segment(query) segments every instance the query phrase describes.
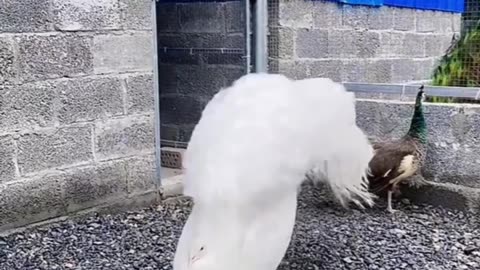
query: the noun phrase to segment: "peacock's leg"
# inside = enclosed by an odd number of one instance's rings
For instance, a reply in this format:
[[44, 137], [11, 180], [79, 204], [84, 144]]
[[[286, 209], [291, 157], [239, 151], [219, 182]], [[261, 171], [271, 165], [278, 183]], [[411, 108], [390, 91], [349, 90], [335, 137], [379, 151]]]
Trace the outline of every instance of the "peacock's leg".
[[392, 195], [393, 193], [392, 189], [389, 189], [388, 191], [387, 198], [387, 202], [388, 206], [387, 207], [387, 211], [391, 213], [394, 213], [398, 210], [394, 210], [392, 207]]

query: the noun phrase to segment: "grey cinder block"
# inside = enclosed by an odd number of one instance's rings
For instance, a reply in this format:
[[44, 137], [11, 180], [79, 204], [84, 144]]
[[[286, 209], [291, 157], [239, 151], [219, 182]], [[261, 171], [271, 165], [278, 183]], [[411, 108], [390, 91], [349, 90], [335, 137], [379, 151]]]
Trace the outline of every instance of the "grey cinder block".
[[98, 78], [86, 78], [69, 80], [57, 82], [52, 85], [58, 94], [59, 99], [58, 110], [58, 118], [61, 123], [72, 123], [80, 121], [84, 121], [93, 120], [101, 118], [106, 118], [110, 116], [119, 115], [123, 114], [123, 92], [120, 79], [115, 77], [102, 77]]
[[367, 16], [368, 24], [368, 29], [373, 30], [389, 30], [393, 28], [394, 26], [394, 14], [395, 8], [388, 7], [384, 6], [377, 8], [370, 8], [368, 11], [368, 18]]
[[23, 36], [16, 38], [18, 43], [19, 51], [19, 72], [20, 78], [24, 81], [31, 81], [58, 78], [91, 73], [93, 69], [91, 49], [91, 44], [92, 38], [88, 36], [81, 36], [73, 34], [65, 35], [44, 35], [40, 36], [36, 35]]
[[225, 3], [226, 13], [226, 31], [228, 32], [243, 33], [245, 29], [245, 20], [244, 3], [241, 1], [230, 1], [232, 2], [227, 2]]
[[0, 38], [0, 64], [1, 62], [0, 69], [0, 85], [6, 82], [10, 81], [14, 81], [17, 75], [17, 71], [15, 66], [16, 58], [14, 54], [14, 50], [12, 40], [9, 38]]
[[59, 128], [41, 132], [33, 132], [24, 134], [19, 138], [17, 143], [18, 147], [18, 163], [21, 175], [23, 175], [51, 168], [74, 164], [77, 163], [91, 161], [93, 157], [92, 148], [92, 125], [83, 125], [81, 126]]
[[313, 24], [313, 1], [281, 1], [279, 4], [279, 20], [278, 25], [282, 26], [294, 28], [311, 28]]
[[102, 159], [117, 158], [123, 156], [131, 156], [140, 153], [154, 151], [154, 129], [153, 116], [136, 116], [115, 120], [111, 120], [97, 124], [95, 130], [95, 154], [98, 159]]
[[347, 27], [357, 29], [367, 29], [368, 27], [368, 20], [369, 8], [364, 6], [350, 5], [344, 5], [343, 8], [343, 15], [342, 19], [343, 23], [342, 24]]
[[66, 214], [66, 207], [63, 195], [64, 187], [63, 182], [63, 178], [61, 174], [48, 174], [6, 185], [0, 187], [0, 230], [8, 229], [28, 224], [32, 222], [36, 222]]
[[[296, 44], [296, 55], [300, 58], [323, 58], [327, 57], [329, 53], [328, 50], [329, 43], [328, 34], [328, 30], [312, 30], [305, 29], [297, 31]], [[281, 32], [280, 38], [285, 35], [289, 35], [285, 32]], [[333, 46], [341, 46], [341, 44], [336, 44]], [[282, 43], [287, 46], [288, 43]], [[293, 48], [293, 44], [289, 46]], [[284, 50], [286, 50], [287, 48], [283, 47]], [[284, 42], [282, 39], [280, 42]]]
[[94, 37], [93, 57], [94, 69], [95, 73], [105, 73], [129, 71], [152, 71], [153, 65], [153, 54], [152, 37], [150, 33], [130, 33], [132, 34], [114, 35], [99, 35]]
[[53, 6], [52, 8], [54, 16], [53, 20], [56, 29], [67, 31], [90, 30], [119, 29], [120, 27], [120, 10], [118, 1], [114, 0], [88, 1], [68, 0], [52, 0]]
[[0, 17], [0, 32], [10, 32], [14, 33], [33, 32], [38, 32], [47, 31], [52, 29], [52, 24], [50, 23], [51, 15], [50, 1], [26, 0], [3, 0], [1, 4], [2, 15]]
[[316, 61], [312, 61], [308, 62], [308, 64], [310, 72], [310, 76], [313, 77], [324, 77], [329, 78], [337, 82], [341, 81], [341, 74], [342, 62], [339, 60], [320, 60]]
[[51, 86], [47, 83], [32, 83], [28, 84], [7, 86], [0, 90], [0, 130], [9, 131], [23, 129], [29, 129], [33, 127], [44, 127], [53, 125], [54, 117], [54, 105], [55, 93]]
[[328, 1], [312, 1], [313, 5], [313, 24], [314, 28], [326, 29], [335, 28], [342, 28], [342, 15], [343, 13], [342, 6], [337, 3]]
[[198, 99], [190, 96], [170, 96], [166, 97], [162, 97], [160, 100], [160, 107], [162, 119], [162, 123], [167, 124], [173, 124], [177, 125], [188, 124], [196, 124], [200, 117], [204, 107], [204, 103]]
[[81, 168], [77, 168], [67, 171], [64, 177], [65, 184], [65, 201], [68, 205], [67, 210], [69, 213], [92, 207], [116, 198], [125, 197], [127, 193], [126, 168], [125, 163], [120, 160], [101, 163], [96, 166]]
[[[141, 75], [134, 75], [130, 76], [126, 79], [127, 95], [127, 112], [130, 114], [140, 112], [153, 112], [154, 108], [154, 91], [153, 76], [152, 74], [143, 74]], [[162, 80], [164, 76], [162, 73]], [[165, 69], [159, 69], [162, 71]]]
[[13, 139], [11, 136], [0, 136], [0, 184], [10, 181], [14, 180], [16, 176], [16, 169], [14, 160], [15, 158], [15, 147]]
[[152, 29], [152, 1], [148, 0], [120, 0], [121, 20], [122, 28], [127, 29]]
[[416, 23], [416, 13], [415, 9], [403, 8], [395, 8], [393, 11], [393, 28], [394, 30], [405, 31], [415, 31]]
[[155, 186], [156, 177], [155, 156], [153, 155], [149, 155], [145, 156], [141, 156], [125, 160], [127, 184], [128, 195], [132, 195], [145, 192], [150, 190], [154, 190], [158, 187]]
[[224, 5], [214, 2], [193, 2], [195, 3], [182, 4], [177, 6], [178, 12], [178, 16], [180, 24], [180, 31], [187, 33], [222, 33], [225, 29], [225, 10]]
[[191, 96], [198, 96], [210, 98], [221, 89], [224, 85], [224, 67], [220, 66], [214, 66], [206, 67], [208, 66], [184, 65], [177, 65], [175, 71], [176, 71], [177, 89], [179, 93]]

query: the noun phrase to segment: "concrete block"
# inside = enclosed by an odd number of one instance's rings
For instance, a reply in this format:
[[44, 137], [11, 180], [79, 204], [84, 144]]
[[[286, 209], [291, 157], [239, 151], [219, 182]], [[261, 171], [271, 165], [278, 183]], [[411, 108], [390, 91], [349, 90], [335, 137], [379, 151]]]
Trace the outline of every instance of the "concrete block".
[[459, 33], [461, 31], [462, 27], [462, 15], [457, 13], [453, 13], [452, 15], [451, 13], [452, 19], [452, 28], [455, 33]]
[[211, 67], [196, 65], [198, 66], [190, 65], [177, 65], [175, 71], [176, 69], [176, 81], [177, 91], [181, 94], [189, 95], [193, 96], [212, 97], [216, 93], [225, 85], [224, 76], [224, 68], [219, 66], [217, 67]]
[[368, 18], [367, 16], [368, 29], [373, 30], [389, 30], [393, 28], [394, 22], [394, 8], [388, 7], [382, 6], [384, 7], [376, 8], [372, 8], [368, 9]]
[[196, 124], [200, 118], [202, 112], [205, 105], [203, 102], [196, 98], [189, 96], [170, 96], [166, 97], [162, 97], [160, 100], [160, 109], [162, 117], [162, 123], [167, 124], [179, 125], [186, 124]]
[[446, 184], [431, 183], [431, 184], [417, 188], [410, 188], [406, 185], [402, 186], [401, 192], [403, 197], [410, 199], [412, 203], [419, 204], [428, 204], [436, 206], [440, 206], [445, 208], [459, 210], [467, 210], [469, 206], [468, 205], [469, 198], [463, 194], [461, 186], [450, 185]]
[[97, 124], [95, 128], [95, 155], [97, 159], [108, 159], [126, 156], [131, 156], [138, 153], [150, 152], [154, 152], [154, 121], [153, 116], [139, 116], [135, 117], [130, 117], [122, 119], [117, 119]]
[[344, 5], [343, 8], [343, 12], [342, 23], [344, 27], [346, 27], [356, 29], [367, 29], [368, 27], [368, 23], [369, 7], [362, 6], [356, 5]]
[[228, 35], [217, 33], [204, 33], [200, 34], [194, 33], [182, 34], [160, 33], [158, 37], [157, 43], [159, 48], [225, 48], [234, 49], [232, 48], [242, 49], [244, 48], [245, 38], [243, 34], [228, 34]]
[[415, 69], [413, 80], [427, 80], [431, 78], [433, 71], [433, 59], [431, 58], [427, 58], [425, 59], [417, 59], [413, 60], [414, 69]]
[[126, 81], [127, 91], [127, 111], [129, 114], [143, 112], [154, 112], [154, 93], [153, 74], [144, 74], [142, 75], [133, 75], [128, 77]]
[[64, 187], [61, 173], [56, 175], [51, 174], [5, 185], [0, 187], [0, 230], [9, 229], [59, 216], [65, 215], [66, 211], [63, 194]]
[[365, 68], [368, 62], [366, 60], [362, 59], [356, 59], [354, 60], [343, 60], [341, 64], [341, 69], [342, 81], [345, 82], [365, 82], [366, 76], [366, 68]]
[[17, 73], [16, 67], [15, 66], [16, 58], [14, 54], [14, 50], [12, 40], [9, 38], [0, 38], [0, 63], [2, 63], [0, 66], [0, 84], [4, 84], [6, 82], [15, 80]]
[[325, 1], [313, 1], [313, 24], [314, 28], [319, 29], [323, 29], [340, 28], [342, 25], [342, 17], [343, 11], [342, 6], [337, 3], [333, 2]]
[[426, 165], [423, 171], [424, 175], [436, 182], [445, 182], [478, 188], [480, 187], [480, 177], [478, 174], [480, 167], [479, 145], [480, 139], [478, 136], [479, 132], [480, 108], [476, 106], [472, 107], [463, 105], [445, 106], [433, 105], [428, 107], [428, 112], [427, 123], [429, 126], [429, 149]]
[[408, 130], [413, 112], [413, 104], [406, 105], [401, 103], [376, 101], [367, 101], [357, 100], [356, 105], [357, 119], [357, 124], [366, 132], [369, 137], [375, 138], [375, 141], [381, 141], [399, 138], [405, 134]]
[[128, 194], [134, 194], [143, 193], [150, 190], [155, 190], [156, 188], [155, 181], [156, 183], [156, 178], [155, 155], [147, 155], [149, 156], [138, 157], [130, 159], [125, 160], [125, 165], [127, 181], [127, 188]]
[[89, 30], [108, 29], [120, 29], [120, 9], [117, 0], [77, 1], [79, 0], [52, 0], [54, 18], [53, 19], [55, 28], [60, 30], [67, 31]]
[[[278, 46], [277, 50], [278, 50], [277, 54], [278, 54], [276, 58], [285, 59], [293, 59], [295, 55], [295, 33], [293, 29], [287, 28], [282, 28], [278, 29], [278, 34], [273, 41], [272, 39], [270, 44], [275, 44], [275, 42]], [[299, 29], [299, 35], [302, 35], [303, 31]], [[297, 38], [297, 42], [303, 42], [298, 40], [300, 38]], [[268, 46], [272, 48], [272, 45]], [[268, 55], [272, 56], [272, 54]], [[309, 45], [306, 46], [309, 47]]]
[[94, 167], [88, 167], [66, 171], [65, 180], [65, 200], [68, 205], [67, 210], [69, 213], [88, 208], [118, 198], [125, 197], [127, 193], [126, 168], [125, 162], [120, 160], [101, 163]]
[[245, 18], [244, 3], [241, 1], [230, 1], [232, 2], [227, 2], [225, 3], [226, 13], [226, 31], [229, 33], [243, 33], [245, 30]]
[[232, 85], [234, 81], [235, 81], [241, 77], [246, 74], [246, 70], [245, 66], [240, 66], [242, 67], [231, 67], [225, 68], [223, 69], [224, 83], [223, 87], [228, 87]]
[[350, 30], [342, 31], [333, 30], [328, 33], [328, 53], [330, 57], [338, 57], [353, 58], [358, 57], [363, 58], [367, 58], [375, 56], [380, 47], [380, 34], [376, 32], [366, 31], [354, 31]]
[[189, 142], [195, 125], [183, 125], [179, 127], [178, 140], [178, 141], [183, 142]]
[[10, 86], [6, 86], [0, 90], [0, 130], [7, 131], [12, 130], [16, 130], [24, 128], [40, 127], [44, 127], [53, 125], [54, 111], [54, 103], [55, 93], [49, 84], [43, 83], [35, 83], [31, 84], [26, 84]]
[[151, 71], [153, 68], [153, 50], [151, 34], [147, 33], [130, 33], [132, 34], [112, 35], [107, 34], [103, 35], [94, 36], [93, 59], [94, 70], [96, 74], [100, 73], [120, 72], [129, 71]]
[[451, 41], [451, 37], [450, 39], [444, 35], [438, 34], [434, 35], [429, 35], [425, 36], [426, 56], [430, 57], [443, 56], [443, 52], [444, 53], [446, 48], [443, 47], [446, 47], [442, 44], [445, 44], [445, 39]]
[[393, 28], [394, 30], [403, 31], [415, 31], [416, 27], [416, 12], [414, 9], [406, 8], [395, 8], [393, 11]]
[[92, 127], [89, 125], [67, 127], [41, 132], [34, 132], [21, 135], [17, 140], [18, 152], [18, 164], [21, 175], [23, 175], [51, 168], [64, 166], [82, 162], [91, 161], [93, 157], [92, 144]]
[[225, 9], [223, 4], [216, 2], [193, 2], [182, 4], [177, 6], [181, 33], [182, 32], [187, 33], [222, 33], [225, 29]]
[[327, 30], [313, 30], [303, 29], [298, 31], [296, 39], [296, 55], [300, 58], [323, 58], [327, 57], [328, 53], [328, 47], [329, 43]]
[[392, 83], [409, 82], [413, 80], [414, 80], [416, 72], [416, 67], [417, 67], [414, 63], [413, 59], [409, 58], [411, 59], [394, 59], [392, 62]]
[[10, 181], [15, 179], [16, 175], [15, 156], [15, 147], [13, 139], [11, 136], [0, 136], [0, 184]]
[[93, 70], [91, 47], [92, 38], [88, 36], [81, 36], [73, 34], [67, 35], [29, 36], [23, 36], [16, 38], [18, 43], [19, 51], [19, 71], [20, 78], [24, 81], [30, 81], [66, 77], [75, 75], [90, 74]]
[[177, 141], [178, 137], [178, 133], [179, 129], [177, 125], [166, 125], [162, 123], [161, 126], [160, 132], [161, 134], [161, 139], [164, 140], [173, 141]]
[[178, 14], [177, 3], [166, 2], [168, 3], [157, 2], [157, 6], [156, 10], [157, 14], [157, 29], [158, 33], [176, 33], [180, 32], [180, 23]]
[[0, 32], [10, 32], [14, 33], [29, 32], [39, 32], [52, 30], [52, 24], [50, 23], [51, 15], [50, 1], [26, 0], [4, 0], [1, 4], [0, 29]]
[[[174, 94], [178, 93], [177, 88], [177, 80], [175, 68], [175, 65], [165, 64], [160, 64], [159, 67], [159, 87], [160, 95], [170, 94]], [[153, 91], [152, 94], [153, 96]]]
[[201, 59], [202, 59], [204, 64], [211, 65], [215, 65], [236, 66], [244, 66], [245, 64], [244, 53], [206, 53], [201, 55]]
[[425, 55], [425, 37], [426, 36], [417, 34], [411, 33], [407, 33], [404, 40], [403, 47], [403, 51], [402, 55], [408, 56], [411, 57], [424, 57]]
[[437, 22], [435, 14], [435, 12], [433, 11], [417, 10], [416, 13], [416, 31], [419, 32], [423, 33], [430, 32], [434, 32], [437, 28], [436, 24]]
[[121, 18], [122, 20], [121, 24], [124, 29], [152, 29], [152, 1], [148, 0], [120, 0]]
[[308, 62], [308, 65], [311, 77], [324, 77], [332, 79], [333, 81], [340, 82], [341, 80], [341, 74], [342, 62], [339, 60], [320, 60], [318, 61]]
[[365, 78], [365, 82], [374, 83], [387, 83], [391, 81], [392, 77], [392, 60], [368, 60], [365, 67], [366, 69]]
[[102, 118], [106, 118], [110, 116], [123, 114], [123, 91], [120, 78], [101, 77], [99, 78], [86, 78], [62, 81], [56, 82], [53, 86], [58, 94], [59, 102], [57, 116], [61, 123], [71, 123], [81, 121], [87, 121]]
[[281, 26], [295, 28], [312, 28], [313, 24], [313, 1], [280, 1], [279, 6], [279, 25]]
[[453, 29], [453, 24], [452, 17], [450, 12], [436, 12], [435, 17], [436, 22], [435, 25], [435, 33], [442, 33], [451, 34], [454, 32]]
[[404, 52], [405, 53], [403, 44], [405, 43], [405, 33], [389, 32], [381, 32], [380, 35], [380, 46], [376, 54], [380, 57], [405, 57]]
[[278, 73], [282, 74], [290, 78], [291, 79], [304, 79], [309, 77], [308, 65], [306, 61], [287, 61], [281, 60], [276, 62], [278, 62]]
[[160, 50], [157, 56], [160, 64], [164, 64], [185, 65], [196, 65], [200, 64], [200, 58], [201, 58], [199, 54], [192, 54], [186, 51], [178, 50], [173, 50], [165, 52], [164, 50]]

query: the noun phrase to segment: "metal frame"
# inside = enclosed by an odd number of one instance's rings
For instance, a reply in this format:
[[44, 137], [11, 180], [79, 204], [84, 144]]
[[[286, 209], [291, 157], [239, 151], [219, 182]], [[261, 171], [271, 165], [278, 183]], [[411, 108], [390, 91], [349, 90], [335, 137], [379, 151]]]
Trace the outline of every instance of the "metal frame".
[[160, 187], [162, 183], [161, 178], [161, 133], [160, 100], [159, 78], [158, 61], [158, 56], [157, 33], [156, 6], [157, 0], [152, 0], [152, 4], [151, 11], [152, 15], [153, 45], [154, 54], [153, 61], [153, 79], [155, 111], [155, 162], [156, 172], [155, 183], [157, 187]]
[[250, 4], [250, 0], [243, 0], [244, 2], [245, 14], [245, 43], [246, 41], [245, 50], [245, 56], [246, 74], [251, 73], [251, 37], [250, 39], [251, 31], [251, 17], [250, 8], [251, 8]]
[[[396, 94], [400, 95], [405, 96], [415, 95], [418, 91], [420, 84], [386, 84], [364, 83], [343, 83], [347, 91], [358, 93]], [[480, 88], [472, 87], [447, 87], [433, 86], [425, 84], [425, 91], [428, 95], [440, 97], [462, 98], [466, 98], [478, 100], [480, 99]]]
[[255, 69], [257, 73], [267, 73], [268, 71], [268, 16], [268, 0], [256, 0], [255, 19], [256, 17], [255, 32], [255, 65]]

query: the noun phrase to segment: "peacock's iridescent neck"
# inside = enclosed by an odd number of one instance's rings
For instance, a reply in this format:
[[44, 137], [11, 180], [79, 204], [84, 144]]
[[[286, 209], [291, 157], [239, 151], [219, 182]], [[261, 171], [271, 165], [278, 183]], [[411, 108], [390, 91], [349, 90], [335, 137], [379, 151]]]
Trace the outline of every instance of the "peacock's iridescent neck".
[[427, 141], [427, 127], [424, 115], [422, 102], [421, 98], [417, 98], [415, 105], [414, 115], [413, 115], [409, 131], [408, 130], [407, 136], [408, 136], [419, 139], [422, 143], [426, 143]]

